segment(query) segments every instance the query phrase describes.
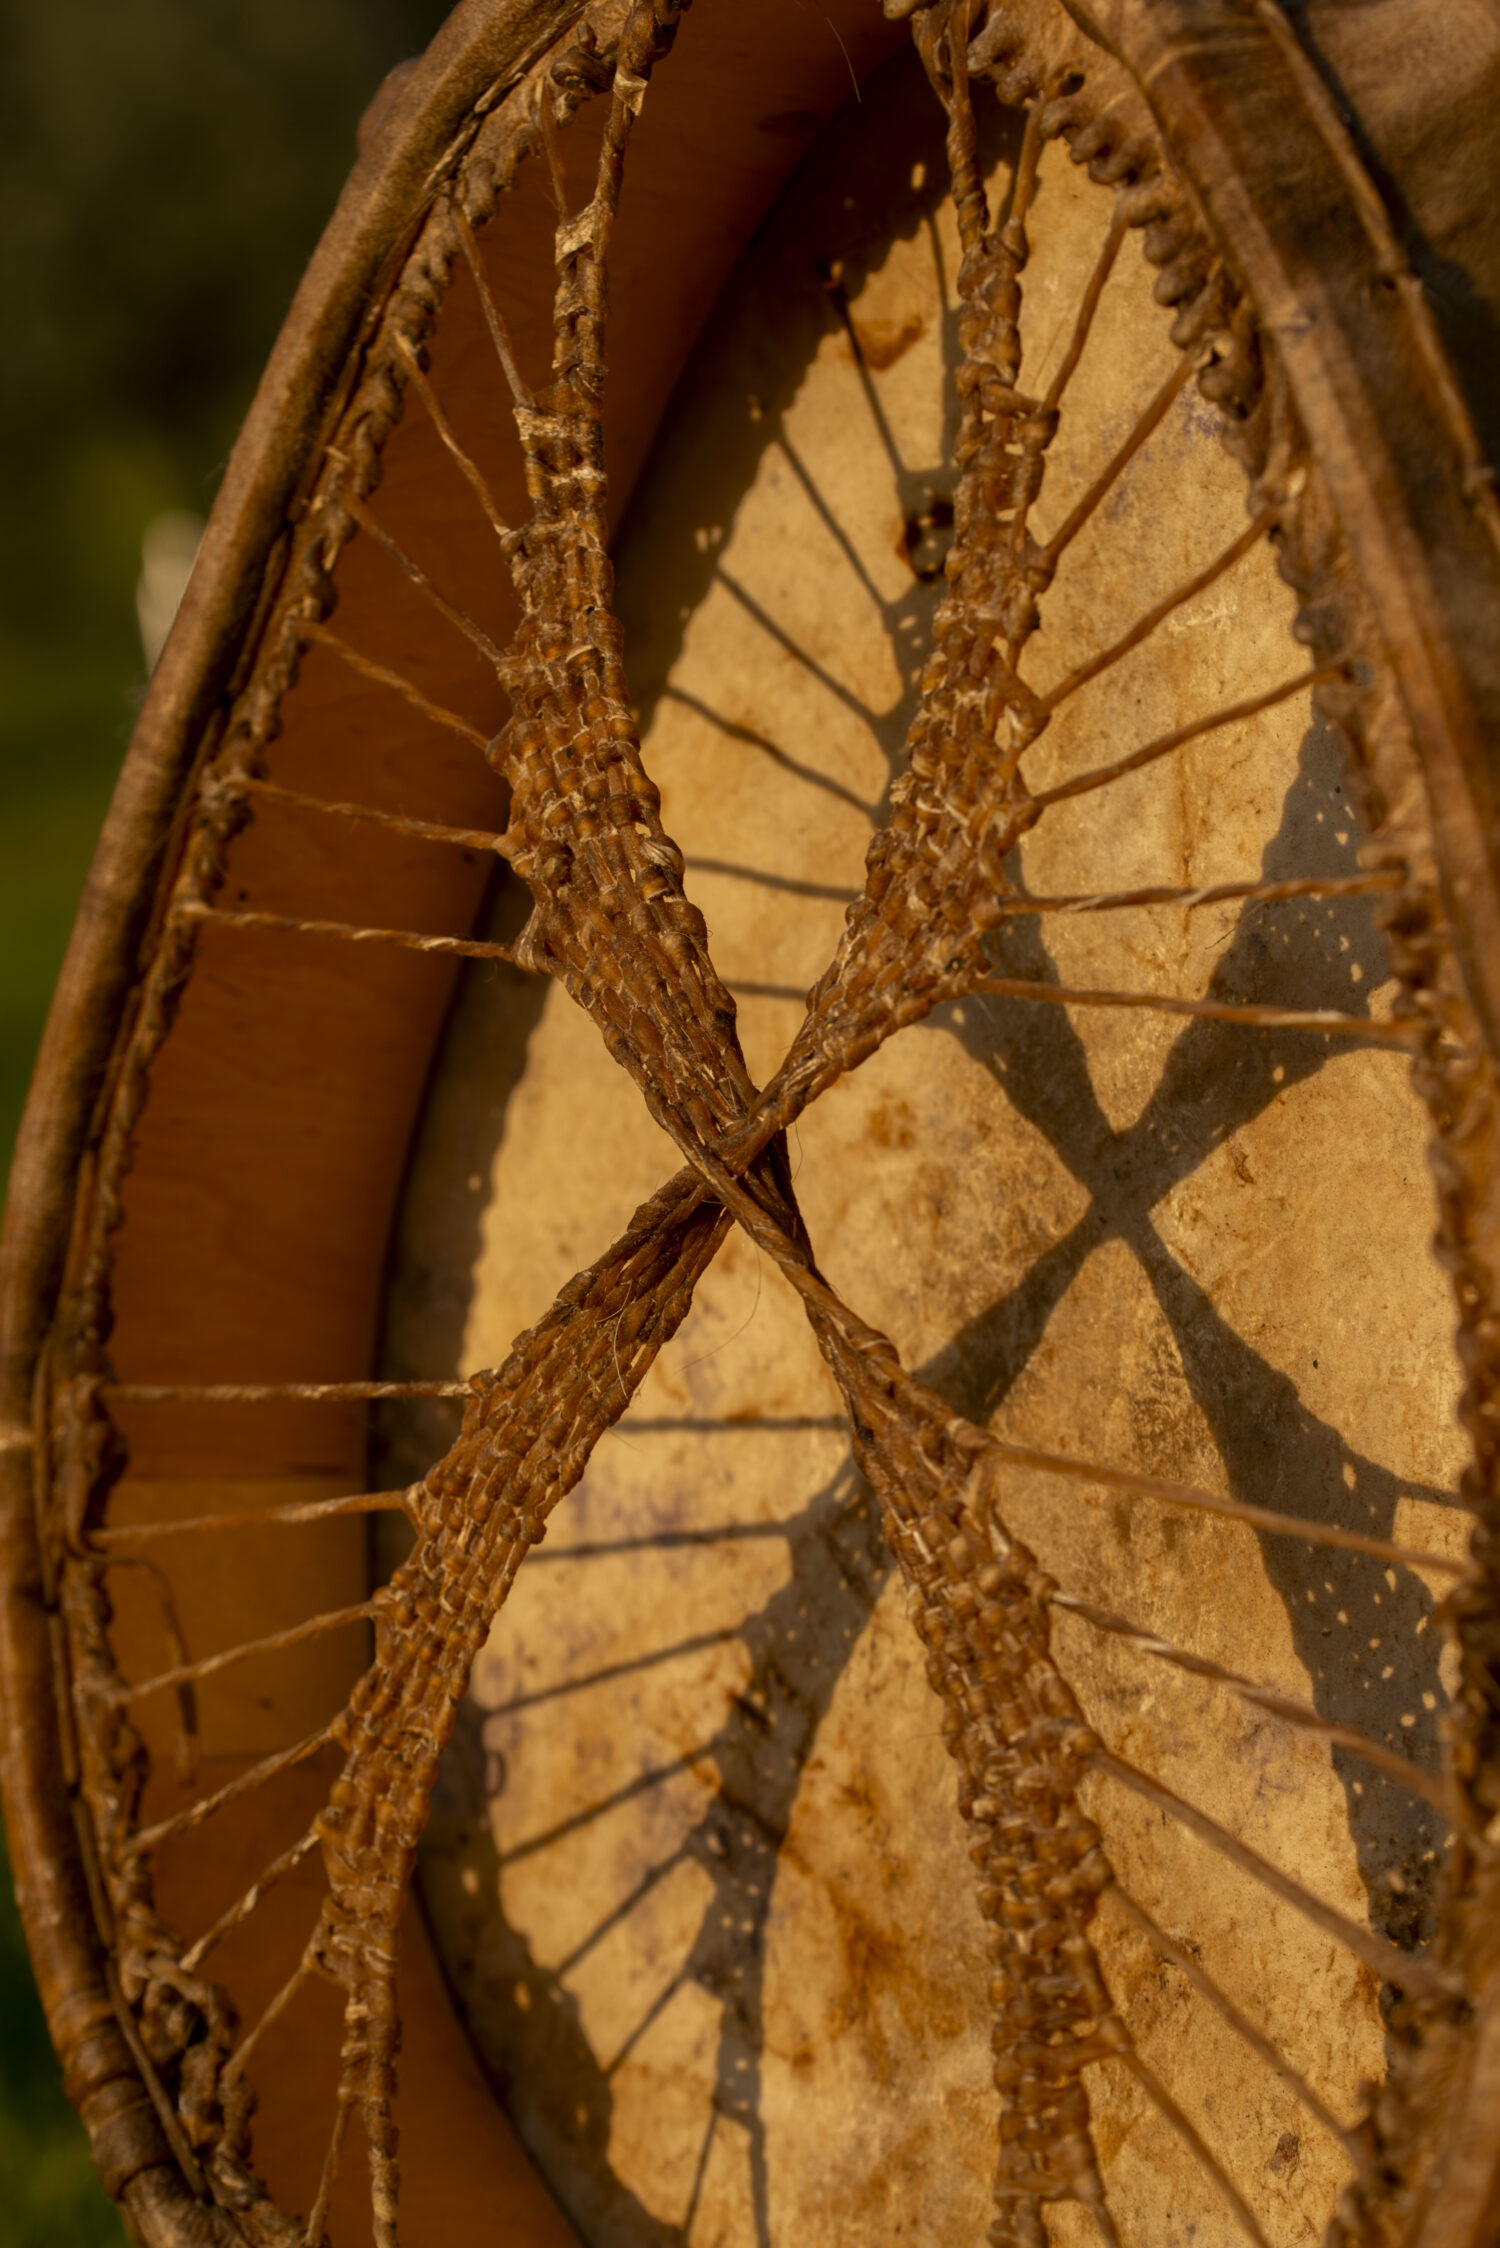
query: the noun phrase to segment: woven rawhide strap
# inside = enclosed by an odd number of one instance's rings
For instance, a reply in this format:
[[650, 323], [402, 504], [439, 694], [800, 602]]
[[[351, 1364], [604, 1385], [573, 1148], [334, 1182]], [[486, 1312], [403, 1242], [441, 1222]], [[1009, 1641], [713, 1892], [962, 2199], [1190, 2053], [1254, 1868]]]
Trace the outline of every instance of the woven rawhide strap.
[[[1047, 1583], [1000, 1518], [990, 1442], [905, 1373], [893, 1348], [842, 1303], [817, 1271], [782, 1156], [785, 1127], [844, 1070], [986, 972], [980, 938], [999, 916], [1005, 854], [1030, 822], [1017, 756], [1045, 721], [1014, 669], [1046, 577], [1025, 525], [1056, 417], [1018, 393], [1017, 278], [1026, 257], [1023, 191], [999, 232], [991, 231], [963, 62], [970, 13], [963, 0], [920, 12], [917, 42], [950, 119], [948, 145], [963, 242], [956, 535], [931, 656], [888, 823], [871, 844], [865, 887], [785, 1065], [763, 1094], [751, 1084], [702, 917], [683, 895], [683, 856], [665, 830], [631, 712], [607, 558], [602, 433], [606, 258], [631, 126], [677, 23], [679, 0], [638, 0], [622, 34], [593, 199], [558, 235], [552, 383], [515, 403], [534, 513], [505, 539], [523, 616], [501, 669], [515, 713], [491, 754], [513, 792], [505, 851], [535, 900], [517, 957], [563, 982], [687, 1159], [612, 1248], [568, 1287], [497, 1373], [476, 1377], [461, 1436], [420, 1487], [418, 1543], [380, 1600], [375, 1660], [339, 1726], [347, 1763], [319, 1827], [331, 1888], [309, 1959], [347, 1991], [341, 2104], [360, 2111], [375, 2168], [376, 2243], [395, 2240], [395, 1931], [441, 1756], [478, 1653], [526, 1553], [688, 1311], [695, 1285], [736, 1220], [796, 1286], [849, 1409], [858, 1463], [878, 1494], [955, 1762], [994, 1963], [995, 2078], [1003, 2106], [993, 2241], [1042, 2248], [1042, 2205], [1068, 2196], [1089, 2202], [1113, 2238], [1089, 2133], [1083, 2067], [1127, 2046], [1088, 1941], [1095, 1898], [1111, 1875], [1076, 1790], [1091, 1739], [1049, 1652]], [[1033, 172], [1041, 142], [1031, 134], [1020, 165]]]

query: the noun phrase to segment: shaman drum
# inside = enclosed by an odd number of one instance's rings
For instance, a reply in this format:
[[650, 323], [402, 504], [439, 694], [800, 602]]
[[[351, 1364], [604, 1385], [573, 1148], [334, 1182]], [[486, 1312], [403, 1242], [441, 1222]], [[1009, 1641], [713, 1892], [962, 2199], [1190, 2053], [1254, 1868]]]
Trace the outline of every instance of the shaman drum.
[[[273, 358], [130, 753], [69, 959], [18, 1155], [4, 1251], [7, 1813], [27, 1929], [67, 2081], [136, 2238], [161, 2243], [885, 2241], [1375, 2241], [1476, 2248], [1496, 2230], [1492, 1195], [1500, 934], [1492, 741], [1500, 737], [1500, 522], [1463, 385], [1492, 285], [1483, 186], [1433, 156], [1488, 100], [1500, 46], [1480, 7], [1445, 11], [1444, 62], [1411, 71], [1426, 5], [1264, 6], [961, 0], [700, 0], [473, 0], [371, 112], [366, 149]], [[1468, 277], [1442, 330], [1406, 257]]]

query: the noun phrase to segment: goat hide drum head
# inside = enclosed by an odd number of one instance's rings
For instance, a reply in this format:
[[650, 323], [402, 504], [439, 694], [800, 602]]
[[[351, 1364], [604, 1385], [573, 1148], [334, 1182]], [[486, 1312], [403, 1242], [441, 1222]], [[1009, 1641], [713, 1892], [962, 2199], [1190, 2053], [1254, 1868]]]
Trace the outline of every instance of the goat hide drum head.
[[[791, 1287], [739, 1231], [700, 1282], [693, 1309], [534, 1553], [478, 1662], [421, 1857], [422, 1899], [461, 2014], [527, 2145], [585, 2240], [604, 2248], [981, 2238], [996, 2155], [986, 1945], [939, 1717], [873, 1496], [853, 1465], [838, 1395]], [[940, 1008], [827, 1093], [795, 1131], [795, 1187], [824, 1271], [953, 1408], [1011, 1440], [1454, 1553], [1458, 1442], [1447, 1286], [1430, 1251], [1424, 1117], [1399, 1050], [1164, 1015], [980, 994]], [[617, 597], [645, 751], [761, 1083], [794, 1037], [900, 770], [951, 537], [959, 245], [937, 108], [912, 56], [869, 79], [804, 159], [726, 288], [668, 413], [617, 546]], [[677, 1165], [675, 1150], [566, 991], [488, 962], [467, 969], [428, 1096], [397, 1231], [383, 1370], [394, 1380], [494, 1364]], [[1017, 1465], [997, 1503], [1058, 1583], [1169, 1641], [1430, 1759], [1441, 1687], [1432, 1579]], [[1443, 1822], [1387, 1778], [1232, 1692], [1064, 1615], [1054, 1643], [1091, 1726], [1349, 1917], [1404, 1942], [1422, 1931]], [[1337, 744], [1302, 692], [1052, 813], [1013, 853], [1011, 879], [1037, 897], [1358, 876], [1363, 835]], [[1383, 2065], [1379, 1993], [1369, 1970], [1250, 1875], [1134, 1797], [1095, 1781], [1091, 1803], [1124, 1886], [1264, 2027], [1343, 2124]], [[1308, 897], [1017, 917], [995, 948], [1001, 975], [1390, 1017], [1394, 991], [1368, 897]], [[1206, 2134], [1276, 2243], [1314, 2238], [1348, 2168], [1342, 2148], [1140, 1927], [1104, 1900], [1100, 1955], [1141, 2053]], [[1245, 478], [1188, 386], [1058, 576], [1036, 645], [1040, 692], [1239, 535]], [[1264, 544], [1059, 715], [1028, 772], [1039, 790], [1294, 670], [1294, 599]], [[1035, 512], [1044, 539], [1088, 490], [1177, 361], [1139, 243], [1127, 240], [1104, 287]], [[1103, 2066], [1091, 2094], [1110, 2197], [1126, 2240], [1237, 2240], [1237, 2217], [1137, 2084]], [[1113, 214], [1056, 143], [1043, 152], [1028, 220], [1029, 387], [1055, 376]], [[387, 1408], [388, 1481], [419, 1475], [446, 1440], [437, 1408]], [[1021, 143], [1017, 116], [986, 119], [990, 194], [1003, 209]], [[502, 882], [492, 927], [513, 932], [522, 909]], [[1049, 2220], [1058, 2241], [1092, 2238], [1078, 2210]]]

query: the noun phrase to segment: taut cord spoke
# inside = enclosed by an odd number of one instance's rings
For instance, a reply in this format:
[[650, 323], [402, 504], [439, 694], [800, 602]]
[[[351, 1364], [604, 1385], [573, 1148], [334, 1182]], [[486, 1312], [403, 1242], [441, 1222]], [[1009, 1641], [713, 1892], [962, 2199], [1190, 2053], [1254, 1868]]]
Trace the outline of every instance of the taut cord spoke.
[[1037, 810], [1100, 790], [1213, 731], [1232, 724], [1248, 720], [1299, 695], [1345, 674], [1346, 667], [1338, 662], [1315, 667], [1257, 695], [1220, 708], [1156, 738], [1122, 758], [1034, 793], [1029, 802]]
[[1299, 1010], [1249, 1003], [1194, 1000], [1176, 996], [1070, 986], [998, 975], [979, 975], [971, 979], [969, 988], [997, 995], [1047, 1003], [1108, 1008], [1135, 1008], [1265, 1030], [1288, 1030], [1328, 1036], [1351, 1037], [1377, 1044], [1399, 1047], [1422, 1043], [1428, 1034], [1421, 1023], [1404, 1019], [1391, 1021], [1349, 1015], [1333, 1010]]
[[1171, 1962], [1273, 2071], [1291, 2088], [1298, 2099], [1352, 2160], [1357, 2159], [1358, 2143], [1354, 2133], [1341, 2123], [1306, 2079], [1296, 2071], [1270, 2038], [1252, 2023], [1204, 1970], [1188, 1948], [1167, 1934], [1136, 1900], [1117, 1882], [1106, 1893], [1164, 1957]]
[[1049, 1597], [1053, 1606], [1082, 1618], [1096, 1629], [1131, 1642], [1150, 1655], [1188, 1673], [1228, 1687], [1244, 1699], [1291, 1724], [1325, 1737], [1332, 1745], [1349, 1749], [1451, 1820], [1460, 1816], [1452, 1790], [1437, 1776], [1357, 1728], [1325, 1718], [1315, 1708], [1248, 1679], [1209, 1658], [1195, 1654], [1060, 1588]]
[[1124, 211], [1117, 206], [1098, 258], [1078, 308], [1073, 331], [1063, 359], [1045, 397], [1044, 410], [1051, 412], [1059, 408], [1068, 385], [1082, 358], [1103, 291], [1113, 269], [1128, 230], [1128, 224]]
[[503, 519], [484, 476], [457, 438], [412, 345], [403, 337], [398, 337], [396, 349], [407, 369], [409, 379], [416, 390], [442, 443], [475, 493], [492, 528], [502, 542], [510, 537], [510, 528]]
[[1252, 879], [1200, 887], [1148, 886], [1129, 891], [1054, 896], [1023, 894], [1005, 905], [1005, 919], [1022, 919], [1034, 914], [1076, 915], [1164, 906], [1191, 911], [1220, 903], [1239, 902], [1250, 906], [1306, 898], [1346, 898], [1394, 892], [1403, 886], [1405, 877], [1395, 871], [1348, 877], [1305, 877], [1270, 883]]
[[238, 792], [253, 798], [319, 814], [370, 823], [413, 838], [448, 844], [467, 849], [507, 856], [504, 837], [490, 830], [455, 827], [380, 808], [348, 802], [327, 800], [248, 775], [238, 786]]
[[1402, 1951], [1342, 1915], [1197, 1808], [1123, 1758], [1101, 1745], [1088, 1758], [1094, 1769], [1114, 1779], [1178, 1821], [1264, 1887], [1277, 1894], [1374, 1971], [1379, 1978], [1418, 1998], [1462, 1998], [1465, 1994], [1461, 1978], [1427, 1958]]
[[1194, 372], [1193, 356], [1183, 354], [1098, 478], [1086, 492], [1045, 547], [1046, 554], [1054, 568], [1064, 551], [1098, 508], [1132, 460], [1160, 424]]
[[1192, 2122], [1133, 2048], [1119, 2057], [1164, 2118], [1191, 2149], [1255, 2248], [1271, 2248], [1264, 2232], [1240, 2192]]
[[382, 1604], [378, 1595], [370, 1600], [316, 1616], [297, 1624], [190, 1663], [186, 1663], [138, 1683], [122, 1684], [109, 1697], [121, 1706], [131, 1704], [157, 1692], [202, 1680], [240, 1661], [262, 1654], [277, 1652], [357, 1623], [369, 1621], [379, 1613]]
[[1182, 583], [1149, 610], [1123, 636], [1075, 670], [1036, 703], [1036, 716], [1050, 716], [1090, 682], [1119, 664], [1154, 633], [1168, 617], [1231, 570], [1267, 536], [1280, 515], [1280, 502], [1262, 509], [1241, 534], [1197, 574]]
[[385, 944], [417, 952], [514, 963], [516, 956], [513, 946], [471, 938], [356, 925], [331, 920], [311, 919], [250, 909], [222, 908], [189, 900], [172, 909], [176, 919], [252, 932], [285, 933], [330, 938], [358, 944]]
[[196, 1972], [204, 1960], [225, 1936], [247, 1919], [278, 1880], [311, 1853], [317, 1846], [317, 1834], [311, 1829], [267, 1865], [254, 1882], [184, 1954], [182, 1964], [188, 1972]]
[[498, 675], [503, 675], [507, 664], [504, 653], [484, 629], [443, 595], [427, 574], [392, 536], [380, 525], [364, 502], [350, 491], [340, 490], [339, 501], [359, 527], [388, 553], [409, 579], [433, 606], [493, 667]]
[[329, 1382], [296, 1382], [173, 1384], [129, 1382], [100, 1384], [100, 1396], [108, 1403], [224, 1403], [229, 1404], [294, 1401], [339, 1403], [438, 1398], [471, 1399], [475, 1393], [471, 1380], [397, 1381], [354, 1380]]
[[414, 1518], [411, 1491], [406, 1490], [359, 1494], [292, 1503], [256, 1511], [243, 1511], [137, 1523], [103, 1525], [89, 1533], [89, 1545], [108, 1553], [121, 1547], [184, 1535], [231, 1533], [255, 1527], [300, 1525], [346, 1515], [402, 1511]]
[[470, 222], [459, 200], [454, 198], [451, 208], [461, 248], [474, 283], [489, 333], [515, 405], [534, 410], [536, 402], [534, 395], [520, 376], [508, 329], [491, 288]]
[[337, 2092], [335, 2119], [325, 2156], [316, 2197], [303, 2238], [303, 2248], [324, 2248], [327, 2216], [333, 2189], [336, 2182], [342, 2147], [355, 2094], [341, 2082]]
[[225, 2084], [233, 2084], [243, 2073], [261, 2039], [284, 2013], [313, 1970], [311, 1959], [304, 1957], [230, 2056], [223, 2071]]
[[1093, 1483], [1236, 1520], [1265, 1533], [1290, 1537], [1323, 1547], [1370, 1556], [1395, 1566], [1432, 1571], [1456, 1578], [1466, 1574], [1465, 1562], [1407, 1547], [1335, 1524], [1318, 1522], [1203, 1489], [1135, 1471], [990, 1436], [984, 1440], [997, 1459], [1088, 1483]]
[[[372, 682], [389, 688], [400, 695], [423, 716], [459, 735], [482, 752], [487, 746], [487, 737], [462, 717], [433, 702], [402, 674], [380, 664], [359, 651], [326, 624], [306, 619], [299, 628], [301, 637], [312, 644], [327, 647], [349, 667]], [[270, 786], [254, 782], [247, 777], [239, 786]]]
[[138, 1832], [124, 1846], [122, 1855], [129, 1860], [150, 1853], [164, 1841], [191, 1830], [227, 1805], [256, 1790], [318, 1752], [334, 1738], [332, 1727], [324, 1727], [290, 1748], [266, 1758], [215, 1792], [187, 1809]]

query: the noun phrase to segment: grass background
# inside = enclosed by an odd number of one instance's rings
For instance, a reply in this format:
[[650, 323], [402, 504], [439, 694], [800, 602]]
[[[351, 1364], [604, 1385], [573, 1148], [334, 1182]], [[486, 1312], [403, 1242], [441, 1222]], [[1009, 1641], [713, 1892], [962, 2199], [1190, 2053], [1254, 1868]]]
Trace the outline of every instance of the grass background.
[[[144, 526], [169, 507], [206, 515], [237, 428], [299, 275], [353, 158], [356, 120], [390, 65], [423, 47], [447, 12], [443, 0], [0, 0], [0, 297], [8, 346], [0, 357], [0, 1166], [6, 1168], [42, 1023], [91, 850], [146, 682], [133, 602]], [[67, 2106], [32, 1985], [6, 1867], [0, 1864], [0, 2248], [116, 2248], [126, 2236], [90, 2169], [82, 2132]]]

